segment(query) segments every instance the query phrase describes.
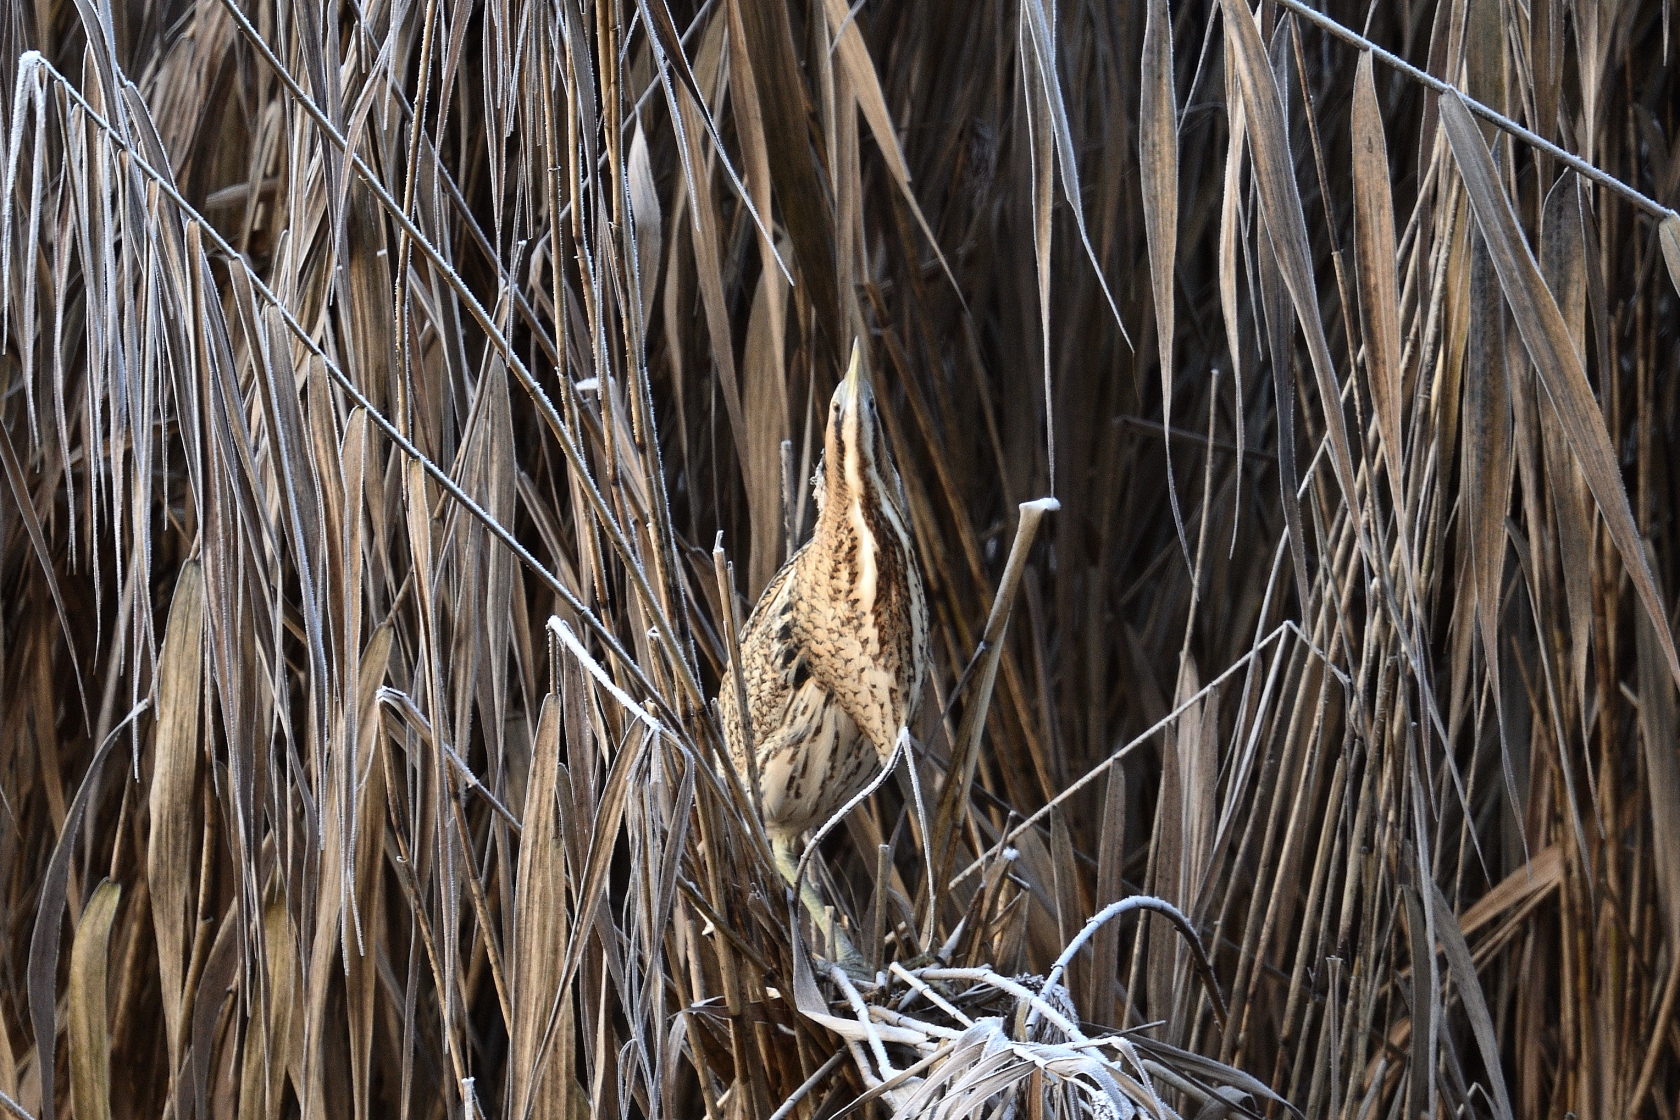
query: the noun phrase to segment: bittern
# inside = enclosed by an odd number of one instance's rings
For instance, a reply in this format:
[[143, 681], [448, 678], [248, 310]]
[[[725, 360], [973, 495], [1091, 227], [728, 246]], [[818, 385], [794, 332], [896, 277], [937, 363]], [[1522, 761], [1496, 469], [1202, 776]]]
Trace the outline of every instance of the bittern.
[[[827, 820], [875, 776], [915, 714], [928, 663], [928, 610], [911, 536], [903, 485], [887, 447], [877, 405], [854, 344], [848, 372], [831, 399], [821, 460], [812, 481], [819, 515], [812, 536], [774, 575], [750, 614], [739, 639], [763, 820], [779, 868], [791, 884], [796, 878], [799, 835]], [[727, 679], [718, 702], [732, 762], [745, 784], [751, 780], [735, 691]], [[820, 929], [829, 932], [819, 899], [808, 886], [802, 896]]]

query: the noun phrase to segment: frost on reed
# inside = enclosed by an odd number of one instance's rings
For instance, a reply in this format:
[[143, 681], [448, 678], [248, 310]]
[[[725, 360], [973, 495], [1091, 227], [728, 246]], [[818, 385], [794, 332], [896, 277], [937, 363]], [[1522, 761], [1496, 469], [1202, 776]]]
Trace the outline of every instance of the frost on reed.
[[[732, 1117], [894, 1115], [1673, 1117], [1680, 1086], [1680, 754], [1674, 643], [1680, 448], [1680, 151], [1667, 0], [1420, 0], [1415, 3], [1031, 0], [22, 0], [0, 11], [0, 1112], [31, 1117]], [[811, 850], [805, 870], [867, 958], [866, 975], [827, 970], [721, 749], [716, 710], [729, 630], [809, 527], [823, 410], [853, 338], [863, 338], [934, 607], [931, 688], [895, 768]]]

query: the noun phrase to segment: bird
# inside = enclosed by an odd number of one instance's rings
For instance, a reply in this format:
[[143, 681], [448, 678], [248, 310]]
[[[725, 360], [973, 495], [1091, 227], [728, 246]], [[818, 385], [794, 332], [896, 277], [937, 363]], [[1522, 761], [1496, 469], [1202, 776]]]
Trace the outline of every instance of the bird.
[[[749, 766], [739, 700], [725, 682], [718, 704], [731, 763], [747, 786], [757, 777], [757, 802], [778, 868], [791, 884], [796, 880], [800, 835], [830, 818], [877, 774], [916, 715], [929, 661], [929, 617], [924, 585], [911, 535], [905, 491], [887, 444], [875, 397], [861, 367], [860, 347], [854, 343], [847, 373], [831, 397], [821, 457], [812, 482], [818, 512], [811, 538], [778, 570], [766, 586], [738, 636], [755, 767]], [[824, 935], [832, 933], [813, 889], [806, 885], [802, 898]]]

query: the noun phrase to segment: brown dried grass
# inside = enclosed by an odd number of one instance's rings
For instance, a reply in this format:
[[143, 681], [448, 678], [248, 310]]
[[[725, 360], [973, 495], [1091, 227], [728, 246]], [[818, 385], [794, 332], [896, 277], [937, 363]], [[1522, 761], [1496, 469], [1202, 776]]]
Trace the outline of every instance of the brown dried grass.
[[[1672, 631], [1680, 443], [1680, 163], [1667, 0], [1327, 4], [1149, 3], [387, 0], [320, 6], [222, 0], [30, 0], [0, 12], [0, 467], [0, 1110], [31, 1117], [158, 1116], [834, 1116], [860, 1096], [907, 1114], [1247, 1114], [1673, 1117], [1680, 1088], [1680, 772]], [[823, 842], [810, 867], [886, 981], [876, 989], [811, 974], [748, 799], [719, 759], [713, 700], [728, 662], [713, 535], [731, 558], [738, 619], [807, 526], [821, 404], [861, 336], [903, 473], [934, 612], [935, 667], [913, 758]], [[1154, 909], [1080, 931], [1112, 901], [1145, 894], [1175, 905], [1208, 953]], [[1354, 28], [1464, 95], [1362, 50]]]

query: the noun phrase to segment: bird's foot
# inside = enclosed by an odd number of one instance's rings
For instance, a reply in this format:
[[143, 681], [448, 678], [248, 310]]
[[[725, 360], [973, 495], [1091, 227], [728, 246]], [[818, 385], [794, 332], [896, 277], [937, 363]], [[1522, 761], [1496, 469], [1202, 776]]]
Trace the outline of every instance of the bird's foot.
[[879, 986], [880, 979], [876, 970], [871, 968], [862, 953], [854, 946], [842, 927], [836, 924], [831, 927], [831, 944], [825, 948], [829, 956], [822, 958], [820, 970], [827, 976], [831, 968], [838, 967], [855, 986], [872, 988]]
[[854, 950], [850, 954], [843, 953], [833, 960], [819, 958], [816, 969], [824, 975], [832, 978], [832, 970], [838, 968], [854, 987], [865, 990], [873, 990], [879, 987], [882, 981], [880, 973], [869, 967], [867, 961]]
[[932, 967], [945, 967], [947, 962], [935, 952], [923, 952], [902, 961], [898, 962], [903, 969], [913, 973], [923, 968]]

